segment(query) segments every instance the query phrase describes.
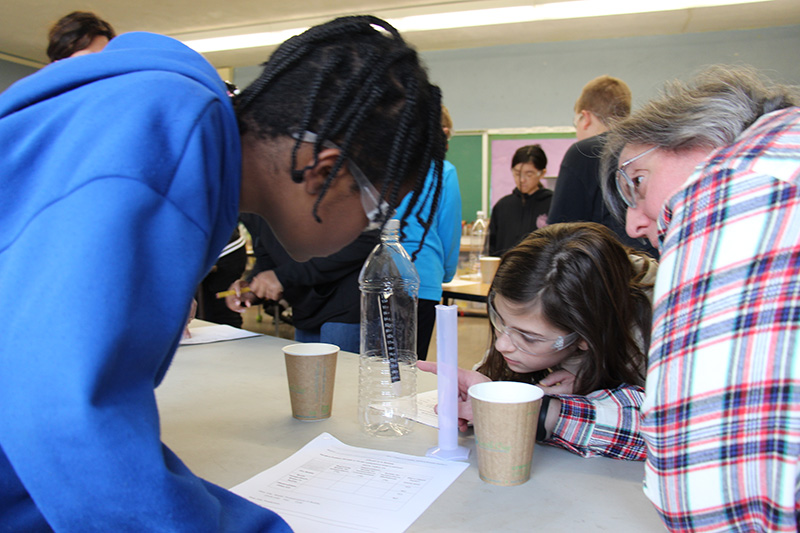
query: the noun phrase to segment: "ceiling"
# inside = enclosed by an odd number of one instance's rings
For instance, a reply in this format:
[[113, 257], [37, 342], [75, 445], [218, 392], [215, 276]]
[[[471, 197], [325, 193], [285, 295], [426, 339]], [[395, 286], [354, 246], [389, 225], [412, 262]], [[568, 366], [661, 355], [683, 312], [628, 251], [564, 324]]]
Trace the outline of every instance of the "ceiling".
[[[514, 0], [439, 0], [307, 0], [303, 1], [203, 0], [79, 0], [68, 4], [61, 0], [1, 0], [0, 5], [0, 58], [33, 66], [42, 66], [47, 60], [45, 52], [48, 29], [56, 19], [73, 10], [93, 11], [112, 24], [118, 33], [143, 30], [166, 34], [184, 40], [217, 36], [222, 32], [247, 33], [304, 27], [344, 14], [374, 14], [388, 19], [423, 13], [531, 4]], [[422, 51], [524, 43], [598, 39], [658, 34], [675, 34], [757, 28], [800, 24], [800, 0], [772, 0], [768, 2], [724, 7], [695, 8], [644, 14], [519, 23], [473, 28], [404, 33], [406, 39]], [[265, 61], [272, 48], [264, 47], [204, 54], [218, 68], [254, 65]], [[568, 0], [534, 0], [535, 4]]]

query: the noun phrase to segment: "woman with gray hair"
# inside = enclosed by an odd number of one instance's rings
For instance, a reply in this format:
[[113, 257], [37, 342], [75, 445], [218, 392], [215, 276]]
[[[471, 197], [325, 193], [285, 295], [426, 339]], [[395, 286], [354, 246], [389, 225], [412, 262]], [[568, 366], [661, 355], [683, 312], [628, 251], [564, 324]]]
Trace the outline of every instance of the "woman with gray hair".
[[749, 68], [714, 67], [703, 72], [690, 83], [672, 82], [660, 96], [611, 129], [603, 157], [607, 169], [618, 158], [616, 173], [605, 173], [604, 196], [611, 210], [626, 221], [627, 232], [633, 237], [646, 237], [662, 251], [654, 298], [653, 327], [641, 430], [648, 448], [644, 489], [671, 531], [795, 531], [798, 523], [796, 488], [800, 482], [800, 168], [800, 98], [796, 89], [773, 84]]

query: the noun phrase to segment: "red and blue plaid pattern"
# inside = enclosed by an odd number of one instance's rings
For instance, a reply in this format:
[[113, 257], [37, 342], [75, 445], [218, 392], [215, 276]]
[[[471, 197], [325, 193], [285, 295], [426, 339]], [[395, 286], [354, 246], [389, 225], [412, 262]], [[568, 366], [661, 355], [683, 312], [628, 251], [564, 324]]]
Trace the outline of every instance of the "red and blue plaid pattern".
[[800, 166], [800, 107], [767, 114], [742, 134], [735, 144], [713, 152], [703, 165], [667, 203], [660, 222], [662, 251], [655, 291], [654, 322], [641, 431], [647, 443], [645, 490], [671, 531], [797, 531], [798, 525], [798, 489], [800, 481]]
[[596, 391], [585, 396], [560, 395], [555, 397], [561, 401], [561, 409], [558, 423], [550, 439], [545, 443], [561, 447], [585, 457], [600, 456], [640, 461], [645, 459], [645, 444], [640, 434], [640, 408], [644, 395], [644, 389], [638, 386], [624, 385], [615, 389]]

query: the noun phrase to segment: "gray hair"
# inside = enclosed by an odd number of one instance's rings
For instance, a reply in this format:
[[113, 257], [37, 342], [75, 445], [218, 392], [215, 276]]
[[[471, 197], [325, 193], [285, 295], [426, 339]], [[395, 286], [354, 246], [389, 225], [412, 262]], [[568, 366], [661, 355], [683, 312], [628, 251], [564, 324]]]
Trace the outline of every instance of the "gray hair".
[[604, 198], [611, 212], [620, 220], [624, 221], [626, 207], [616, 189], [615, 172], [620, 151], [628, 144], [654, 146], [674, 152], [699, 148], [715, 149], [733, 143], [739, 135], [763, 115], [781, 109], [798, 105], [800, 98], [799, 88], [775, 84], [751, 67], [717, 65], [705, 69], [689, 82], [675, 81], [667, 83], [661, 95], [651, 101], [627, 118], [613, 125], [607, 136], [602, 158], [601, 179]]

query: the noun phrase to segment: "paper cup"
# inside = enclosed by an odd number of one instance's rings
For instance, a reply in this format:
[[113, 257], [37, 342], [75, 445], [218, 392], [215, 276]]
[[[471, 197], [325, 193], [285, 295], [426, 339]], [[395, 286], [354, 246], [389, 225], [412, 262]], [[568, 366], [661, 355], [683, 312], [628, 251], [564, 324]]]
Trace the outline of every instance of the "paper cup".
[[491, 283], [498, 269], [501, 259], [502, 258], [497, 257], [485, 256], [480, 258], [480, 267], [481, 281], [484, 283]]
[[529, 480], [540, 406], [544, 394], [541, 388], [526, 383], [499, 381], [476, 384], [470, 387], [468, 392], [471, 400], [480, 478], [484, 481], [495, 485], [510, 486], [522, 484]]
[[289, 345], [284, 347], [285, 360], [293, 417], [300, 420], [309, 421], [326, 419], [331, 416], [331, 412], [335, 378], [335, 373], [339, 349], [337, 345], [322, 343], [302, 343]]

